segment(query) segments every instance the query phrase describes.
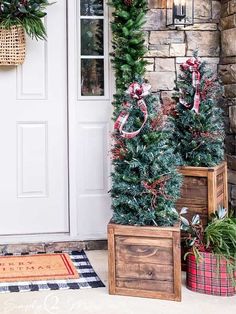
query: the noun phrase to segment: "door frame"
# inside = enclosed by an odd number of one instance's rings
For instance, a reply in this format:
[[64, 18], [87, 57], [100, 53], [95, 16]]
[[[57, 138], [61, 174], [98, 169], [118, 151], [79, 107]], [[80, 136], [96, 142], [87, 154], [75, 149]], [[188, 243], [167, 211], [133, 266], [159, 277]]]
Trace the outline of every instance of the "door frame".
[[[76, 45], [76, 23], [77, 17], [76, 0], [66, 0], [66, 23], [67, 39], [66, 43], [67, 65], [67, 149], [68, 181], [68, 206], [69, 232], [65, 233], [51, 233], [39, 234], [17, 235], [12, 235], [0, 236], [0, 245], [16, 243], [22, 243], [20, 244], [28, 243], [49, 242], [95, 240], [101, 240], [106, 238], [106, 236], [99, 237], [97, 238], [85, 239], [78, 237], [77, 216], [77, 201], [76, 172], [75, 170], [77, 165], [76, 154], [76, 133], [77, 125], [75, 117], [76, 117], [75, 102], [72, 96], [76, 94], [75, 91], [76, 86], [75, 85], [77, 72], [75, 69], [77, 48]], [[104, 2], [104, 15], [105, 13], [104, 26], [105, 36], [108, 42], [103, 48], [107, 50], [108, 66], [107, 70], [108, 74], [109, 87], [107, 85], [109, 97], [114, 93], [114, 77], [110, 60], [108, 57], [111, 47], [111, 31], [109, 25], [111, 18], [111, 10], [107, 5], [105, 0]], [[112, 112], [112, 105], [111, 107], [111, 114]]]

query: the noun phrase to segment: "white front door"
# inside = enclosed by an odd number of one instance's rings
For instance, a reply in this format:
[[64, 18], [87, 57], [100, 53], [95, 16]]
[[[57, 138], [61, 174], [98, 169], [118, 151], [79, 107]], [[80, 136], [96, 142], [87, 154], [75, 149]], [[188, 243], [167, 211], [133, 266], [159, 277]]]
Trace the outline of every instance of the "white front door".
[[83, 239], [102, 239], [106, 238], [106, 230], [107, 224], [111, 216], [110, 198], [108, 194], [109, 186], [110, 160], [109, 151], [111, 116], [112, 108], [110, 96], [111, 92], [111, 81], [109, 65], [109, 23], [107, 2], [104, 0], [68, 0], [68, 46], [69, 76], [69, 109], [70, 133], [69, 137], [70, 149], [70, 194], [71, 216], [71, 232], [76, 238]]
[[102, 239], [106, 238], [106, 225], [111, 216], [110, 199], [108, 194], [110, 166], [109, 150], [111, 105], [110, 98], [110, 84], [108, 56], [109, 28], [108, 11], [105, 0], [59, 0], [48, 8], [48, 14], [45, 23], [48, 35], [47, 42], [27, 40], [27, 59], [22, 67], [0, 68], [0, 93], [1, 97], [0, 136], [1, 149], [0, 160], [0, 242], [68, 240]]
[[25, 62], [22, 66], [0, 68], [0, 93], [1, 97], [0, 134], [1, 151], [0, 156], [0, 235], [25, 235], [34, 234], [65, 233], [69, 232], [68, 213], [68, 197], [67, 118], [67, 87], [66, 6], [66, 1], [60, 0], [48, 9], [48, 15], [45, 20], [48, 36], [47, 42], [27, 40], [27, 54]]

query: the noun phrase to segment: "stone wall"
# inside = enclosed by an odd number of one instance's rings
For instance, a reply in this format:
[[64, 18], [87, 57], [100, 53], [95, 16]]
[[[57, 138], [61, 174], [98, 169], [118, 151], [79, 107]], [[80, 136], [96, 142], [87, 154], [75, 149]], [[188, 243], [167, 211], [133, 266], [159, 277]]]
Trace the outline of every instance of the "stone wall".
[[179, 70], [179, 66], [187, 57], [192, 55], [193, 50], [199, 48], [199, 56], [206, 60], [216, 72], [219, 63], [220, 49], [220, 33], [218, 25], [220, 20], [221, 2], [209, 0], [195, 0], [195, 23], [193, 26], [183, 27], [176, 29], [170, 29], [166, 27], [166, 0], [149, 0], [149, 9], [147, 22], [144, 28], [146, 32], [146, 41], [148, 48], [148, 52], [146, 56], [149, 63], [146, 76], [152, 85], [153, 91], [158, 93], [163, 100], [171, 95], [171, 91], [174, 89], [176, 77]]
[[231, 209], [236, 212], [236, 0], [222, 0], [222, 5], [220, 25], [221, 33], [221, 54], [219, 72], [224, 85], [225, 93], [224, 110], [226, 118], [226, 123], [227, 127], [226, 130], [227, 134], [226, 139], [226, 152], [228, 161], [229, 175], [229, 200]]

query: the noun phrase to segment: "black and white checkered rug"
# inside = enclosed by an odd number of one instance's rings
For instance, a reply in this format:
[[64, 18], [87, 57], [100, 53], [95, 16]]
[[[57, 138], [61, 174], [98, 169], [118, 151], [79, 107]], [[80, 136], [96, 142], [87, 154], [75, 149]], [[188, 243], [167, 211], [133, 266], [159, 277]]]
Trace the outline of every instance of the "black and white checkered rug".
[[[57, 290], [80, 289], [85, 289], [94, 288], [105, 287], [105, 286], [95, 272], [88, 259], [84, 251], [73, 251], [68, 253], [80, 276], [79, 279], [56, 280], [44, 281], [20, 282], [12, 282], [8, 283], [0, 282], [0, 293], [17, 292], [44, 291], [47, 290]], [[53, 253], [64, 253], [61, 251], [57, 251]], [[4, 256], [14, 255], [12, 254], [6, 254]], [[21, 254], [26, 256], [26, 253]]]

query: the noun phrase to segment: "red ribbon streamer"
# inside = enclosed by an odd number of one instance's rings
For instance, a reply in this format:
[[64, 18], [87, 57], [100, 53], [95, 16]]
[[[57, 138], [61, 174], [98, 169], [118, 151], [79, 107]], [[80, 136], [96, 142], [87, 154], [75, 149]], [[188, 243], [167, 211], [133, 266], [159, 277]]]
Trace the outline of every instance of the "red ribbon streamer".
[[139, 109], [140, 109], [144, 116], [144, 120], [141, 127], [137, 130], [132, 132], [127, 132], [123, 130], [124, 127], [128, 119], [130, 114], [127, 110], [128, 109], [132, 107], [132, 106], [129, 102], [125, 102], [123, 105], [125, 109], [121, 112], [116, 121], [114, 125], [114, 129], [119, 131], [121, 135], [121, 137], [128, 139], [130, 139], [136, 137], [140, 132], [146, 123], [148, 118], [148, 112], [146, 104], [143, 98], [149, 94], [149, 89], [150, 91], [151, 86], [147, 84], [142, 84], [141, 86], [138, 82], [133, 82], [129, 87], [127, 91], [131, 98], [137, 100], [137, 105]]
[[152, 184], [149, 184], [145, 181], [142, 182], [143, 186], [153, 195], [151, 203], [152, 209], [155, 209], [156, 207], [157, 198], [160, 194], [161, 195], [166, 199], [169, 200], [172, 198], [165, 193], [165, 188], [166, 182], [171, 178], [168, 176], [164, 176], [159, 179], [155, 180]]
[[[195, 89], [194, 101], [194, 105], [192, 109], [193, 110], [198, 114], [200, 110], [200, 99], [201, 101], [200, 94], [200, 83], [201, 77], [199, 69], [200, 63], [199, 59], [192, 57], [185, 62], [187, 63], [184, 63], [180, 66], [184, 69], [182, 70], [190, 70], [188, 71], [192, 72], [192, 85]], [[191, 107], [187, 104], [182, 100], [182, 104], [183, 104], [187, 107]]]

